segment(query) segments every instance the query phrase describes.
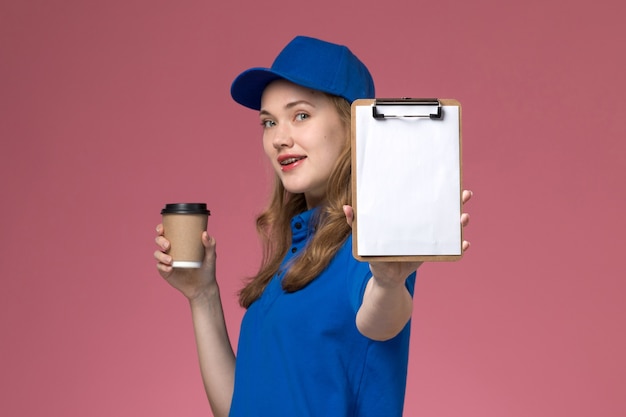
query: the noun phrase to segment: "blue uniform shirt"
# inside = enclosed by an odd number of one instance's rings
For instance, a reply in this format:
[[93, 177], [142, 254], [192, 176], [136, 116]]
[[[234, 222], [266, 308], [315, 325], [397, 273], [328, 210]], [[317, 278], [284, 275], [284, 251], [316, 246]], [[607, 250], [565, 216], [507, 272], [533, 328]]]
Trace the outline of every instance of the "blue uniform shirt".
[[[399, 335], [388, 341], [378, 343], [359, 334], [355, 321], [366, 285], [371, 276], [368, 264], [354, 259], [351, 250], [352, 241], [350, 236], [328, 266], [317, 278], [304, 288], [293, 293], [283, 292], [281, 285], [282, 274], [277, 274], [268, 285], [261, 297], [249, 307], [243, 319], [239, 339], [235, 376], [235, 386], [230, 417], [398, 417], [402, 415], [407, 369], [410, 325], [406, 326]], [[310, 222], [314, 210], [309, 210], [292, 219], [293, 244], [283, 263], [287, 262], [303, 249], [314, 230]], [[415, 273], [407, 280], [407, 288], [413, 293], [415, 278]]]

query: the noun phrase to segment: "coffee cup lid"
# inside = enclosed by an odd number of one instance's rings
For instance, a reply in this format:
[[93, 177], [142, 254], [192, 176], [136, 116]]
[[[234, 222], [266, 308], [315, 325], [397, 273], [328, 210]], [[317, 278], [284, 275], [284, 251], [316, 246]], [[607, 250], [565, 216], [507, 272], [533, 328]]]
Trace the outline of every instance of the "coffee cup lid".
[[175, 203], [171, 204], [166, 204], [165, 208], [162, 209], [161, 214], [201, 214], [210, 215], [210, 211], [208, 210], [205, 203]]

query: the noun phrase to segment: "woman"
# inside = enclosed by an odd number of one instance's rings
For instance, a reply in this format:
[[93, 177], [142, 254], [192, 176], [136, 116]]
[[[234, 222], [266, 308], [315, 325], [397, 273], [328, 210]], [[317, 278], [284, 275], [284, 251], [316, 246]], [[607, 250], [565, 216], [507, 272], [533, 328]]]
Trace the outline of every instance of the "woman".
[[[418, 263], [362, 263], [352, 257], [350, 228], [352, 221], [350, 163], [350, 103], [358, 98], [374, 98], [374, 86], [369, 71], [346, 47], [307, 37], [297, 37], [283, 49], [270, 68], [254, 68], [241, 73], [232, 84], [231, 94], [238, 103], [258, 111], [263, 131], [263, 147], [276, 173], [275, 187], [270, 204], [257, 220], [257, 228], [263, 240], [264, 258], [259, 272], [240, 292], [240, 302], [247, 310], [242, 323], [236, 361], [226, 330], [215, 271], [215, 240], [205, 232], [202, 238], [206, 250], [202, 268], [195, 270], [173, 269], [162, 227], [158, 226], [156, 257], [161, 275], [188, 298], [191, 308], [202, 376], [214, 416], [381, 416], [401, 416], [405, 392], [413, 286]], [[463, 214], [461, 221], [466, 224], [469, 216]], [[464, 202], [472, 193], [464, 192]]]

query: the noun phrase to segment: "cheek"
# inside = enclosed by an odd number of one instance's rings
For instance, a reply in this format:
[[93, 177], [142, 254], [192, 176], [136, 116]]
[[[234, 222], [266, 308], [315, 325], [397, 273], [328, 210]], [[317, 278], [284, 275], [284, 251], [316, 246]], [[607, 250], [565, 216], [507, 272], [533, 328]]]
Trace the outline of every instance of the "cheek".
[[327, 141], [326, 145], [327, 153], [327, 157], [331, 160], [333, 164], [339, 157], [342, 153], [344, 149], [347, 144], [347, 136], [335, 133], [338, 131], [341, 132], [344, 130], [338, 128], [333, 135], [329, 135]]
[[323, 157], [322, 170], [328, 174], [332, 171], [341, 153], [341, 148], [337, 147], [335, 142], [327, 145], [324, 152]]

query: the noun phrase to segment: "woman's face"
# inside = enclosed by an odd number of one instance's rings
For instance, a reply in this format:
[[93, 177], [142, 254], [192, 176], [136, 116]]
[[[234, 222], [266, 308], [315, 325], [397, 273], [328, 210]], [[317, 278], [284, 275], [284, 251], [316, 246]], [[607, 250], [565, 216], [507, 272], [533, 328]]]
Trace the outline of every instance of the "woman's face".
[[348, 128], [342, 122], [336, 107], [329, 97], [318, 91], [308, 89], [283, 80], [279, 80], [271, 83], [264, 91], [259, 115], [263, 129], [263, 143], [264, 149], [286, 190], [292, 193], [304, 193], [309, 208], [316, 206], [325, 198], [326, 185], [334, 165], [342, 151], [348, 134]]

